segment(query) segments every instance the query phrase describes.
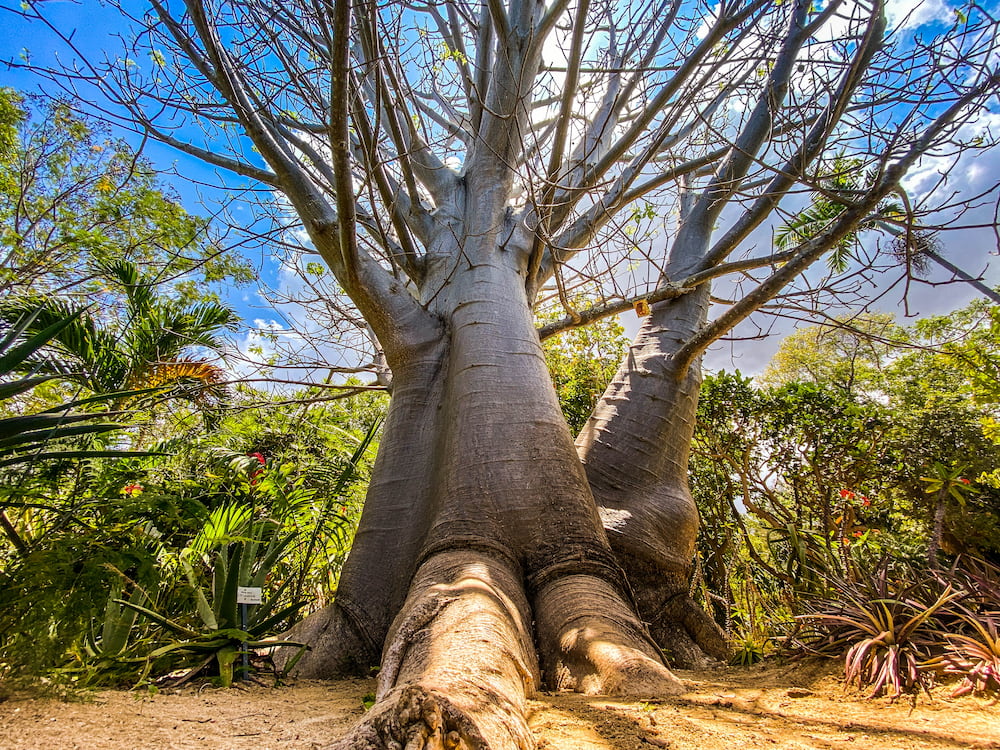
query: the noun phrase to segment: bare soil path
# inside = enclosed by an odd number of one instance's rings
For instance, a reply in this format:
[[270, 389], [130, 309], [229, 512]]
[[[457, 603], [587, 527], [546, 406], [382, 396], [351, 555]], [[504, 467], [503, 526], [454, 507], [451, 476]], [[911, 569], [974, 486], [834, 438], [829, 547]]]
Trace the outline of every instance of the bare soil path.
[[[702, 750], [852, 748], [859, 750], [935, 750], [939, 748], [1000, 749], [1000, 704], [995, 700], [972, 697], [951, 699], [945, 687], [915, 701], [866, 700], [855, 692], [846, 692], [833, 664], [811, 664], [679, 673], [691, 690], [678, 698], [625, 701], [568, 694], [540, 695], [532, 702], [530, 723], [543, 750]], [[348, 680], [334, 682], [302, 681], [276, 689], [252, 685], [231, 690], [189, 688], [150, 694], [100, 690], [85, 701], [68, 702], [13, 693], [0, 703], [0, 748], [6, 750], [46, 749], [123, 750], [142, 748], [189, 750], [309, 750], [326, 746], [363, 713], [361, 698], [374, 689], [372, 681]]]

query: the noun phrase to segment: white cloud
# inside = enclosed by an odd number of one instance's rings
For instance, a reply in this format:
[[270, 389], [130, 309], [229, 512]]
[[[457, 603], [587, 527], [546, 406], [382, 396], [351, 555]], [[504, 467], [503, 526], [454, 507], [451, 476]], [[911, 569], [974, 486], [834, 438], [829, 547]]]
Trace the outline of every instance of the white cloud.
[[243, 336], [236, 341], [239, 357], [239, 362], [235, 363], [235, 369], [245, 376], [269, 367], [276, 352], [279, 338], [286, 339], [302, 339], [301, 335], [291, 329], [287, 328], [278, 321], [273, 319], [268, 320], [257, 318]]
[[886, 14], [890, 29], [898, 26], [904, 29], [913, 29], [929, 23], [938, 22], [951, 22], [954, 18], [954, 11], [951, 5], [945, 0], [887, 0], [886, 5]]

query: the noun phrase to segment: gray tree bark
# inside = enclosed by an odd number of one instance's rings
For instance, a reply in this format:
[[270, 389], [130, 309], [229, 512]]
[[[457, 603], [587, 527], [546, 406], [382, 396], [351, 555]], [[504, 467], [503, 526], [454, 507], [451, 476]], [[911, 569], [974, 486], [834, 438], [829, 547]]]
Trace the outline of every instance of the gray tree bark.
[[[428, 348], [424, 358], [412, 362], [412, 348], [394, 374], [393, 402], [362, 524], [344, 572], [337, 605], [288, 636], [313, 639], [315, 650], [299, 663], [300, 674], [331, 675], [351, 664], [345, 657], [361, 645], [368, 658], [381, 646], [378, 705], [339, 747], [381, 747], [420, 741], [416, 746], [531, 747], [523, 710], [525, 698], [542, 684], [594, 693], [660, 695], [681, 691], [681, 683], [666, 669], [658, 648], [634, 610], [625, 577], [609, 545], [592, 494], [549, 377], [525, 288], [528, 254], [502, 244], [510, 234], [503, 209], [479, 199], [460, 253], [450, 253], [429, 269], [427, 305], [438, 325], [439, 344]], [[442, 234], [442, 243], [454, 242], [454, 234]]]
[[699, 518], [688, 484], [688, 462], [701, 379], [700, 366], [678, 368], [671, 356], [705, 323], [708, 306], [707, 287], [686, 296], [656, 304], [639, 331], [621, 367], [578, 438], [577, 447], [600, 511], [609, 541], [626, 573], [641, 617], [649, 626], [653, 635], [675, 665], [688, 667], [704, 663], [704, 655], [725, 660], [730, 652], [724, 636], [711, 619], [690, 599], [689, 590]]

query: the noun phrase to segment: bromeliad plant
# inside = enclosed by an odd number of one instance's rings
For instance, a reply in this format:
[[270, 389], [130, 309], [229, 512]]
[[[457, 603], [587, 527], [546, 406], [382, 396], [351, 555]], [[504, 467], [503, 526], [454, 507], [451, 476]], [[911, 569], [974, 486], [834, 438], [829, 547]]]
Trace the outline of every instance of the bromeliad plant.
[[[154, 610], [123, 599], [115, 600], [119, 605], [133, 610], [161, 627], [171, 639], [169, 643], [148, 653], [146, 675], [155, 661], [172, 654], [194, 655], [197, 663], [176, 682], [181, 685], [215, 660], [221, 686], [229, 687], [233, 682], [235, 661], [243, 647], [251, 649], [276, 646], [305, 648], [302, 644], [264, 640], [278, 631], [306, 602], [298, 600], [281, 607], [282, 595], [293, 579], [289, 576], [270, 592], [266, 602], [251, 606], [246, 623], [241, 622], [237, 593], [239, 587], [264, 587], [298, 536], [295, 531], [285, 531], [281, 522], [268, 518], [256, 518], [251, 506], [233, 503], [216, 509], [191, 544], [176, 556], [176, 564], [186, 580], [194, 599], [200, 626], [191, 627]], [[211, 571], [212, 583], [207, 587], [200, 579], [198, 567]]]
[[799, 651], [833, 657], [844, 656], [846, 683], [871, 688], [870, 698], [886, 693], [895, 699], [905, 691], [929, 687], [938, 676], [960, 678], [953, 697], [975, 692], [1000, 692], [1000, 569], [982, 560], [959, 558], [949, 570], [925, 569], [920, 572], [908, 567], [895, 571], [891, 578], [885, 561], [871, 574], [852, 584], [840, 579], [830, 581], [833, 593], [812, 599], [812, 612], [797, 619], [813, 629], [794, 641]]
[[942, 583], [961, 587], [967, 594], [960, 600], [949, 605], [946, 618], [948, 629], [944, 634], [943, 652], [926, 666], [943, 674], [962, 678], [953, 693], [953, 697], [978, 692], [1000, 692], [1000, 568], [986, 561], [972, 558], [960, 558], [949, 570], [937, 572], [936, 576]]
[[961, 676], [962, 680], [951, 695], [955, 697], [975, 692], [1000, 691], [1000, 634], [998, 626], [1000, 611], [980, 616], [967, 610], [959, 615], [967, 629], [966, 633], [947, 634], [948, 648], [944, 656], [936, 660], [945, 674]]
[[888, 566], [883, 563], [867, 582], [853, 583], [842, 580], [831, 581], [835, 593], [833, 597], [814, 600], [814, 612], [799, 617], [816, 628], [811, 635], [799, 640], [799, 645], [808, 652], [831, 656], [845, 655], [845, 677], [848, 685], [855, 684], [860, 688], [871, 687], [869, 697], [876, 697], [885, 693], [894, 699], [909, 691], [920, 688], [927, 689], [933, 681], [933, 671], [929, 668], [935, 647], [942, 642], [939, 616], [948, 605], [964, 594], [948, 586], [935, 595], [933, 586], [935, 578], [894, 585], [890, 583]]

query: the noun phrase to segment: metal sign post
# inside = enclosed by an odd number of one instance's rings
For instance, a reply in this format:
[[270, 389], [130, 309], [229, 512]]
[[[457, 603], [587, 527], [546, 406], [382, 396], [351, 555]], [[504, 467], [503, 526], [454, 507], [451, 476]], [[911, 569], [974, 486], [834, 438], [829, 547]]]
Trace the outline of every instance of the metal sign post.
[[[258, 587], [237, 587], [237, 602], [240, 608], [241, 630], [246, 632], [248, 627], [248, 609], [249, 605], [258, 605], [262, 603], [262, 588]], [[249, 653], [245, 640], [242, 645], [242, 662], [243, 670], [242, 679], [246, 680], [249, 676]]]

